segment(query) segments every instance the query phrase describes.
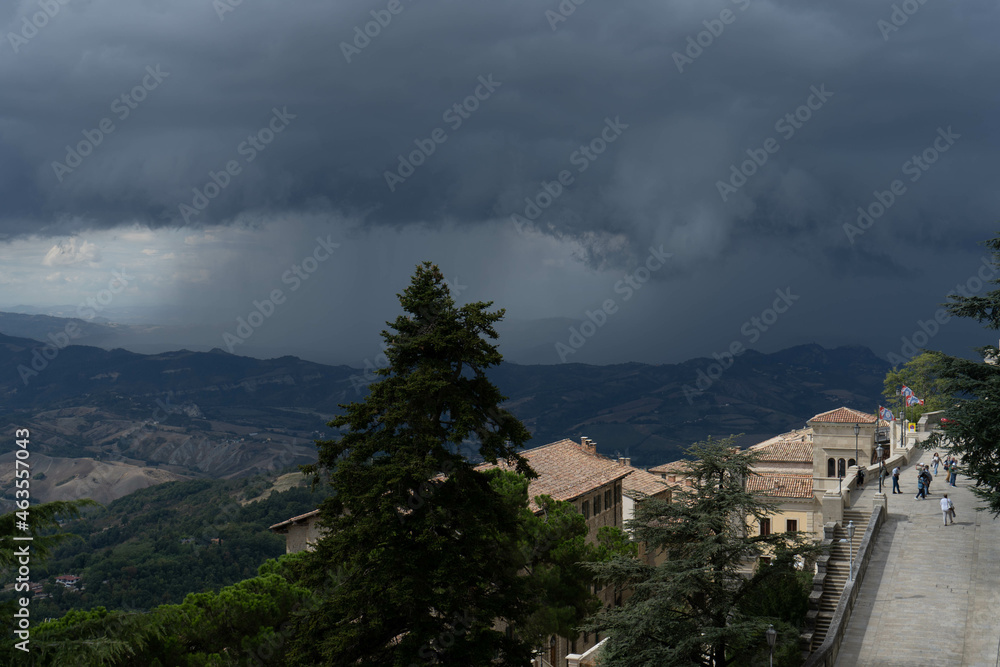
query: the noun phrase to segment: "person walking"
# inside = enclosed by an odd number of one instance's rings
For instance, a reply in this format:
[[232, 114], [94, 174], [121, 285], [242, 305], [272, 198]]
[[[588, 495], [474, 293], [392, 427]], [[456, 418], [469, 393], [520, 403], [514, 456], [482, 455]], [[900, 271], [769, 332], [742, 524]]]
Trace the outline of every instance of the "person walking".
[[899, 484], [900, 469], [897, 465], [892, 471], [893, 487], [892, 494], [902, 493]]
[[941, 461], [939, 454], [935, 452], [932, 458], [932, 462], [934, 469], [934, 476], [938, 475], [938, 468]]
[[953, 487], [957, 487], [956, 480], [957, 482], [957, 460], [953, 455], [950, 461], [949, 472], [949, 476], [948, 483]]
[[914, 499], [926, 499], [926, 489], [924, 479], [922, 475], [918, 477], [917, 487], [918, 491]]
[[932, 476], [929, 470], [929, 466], [924, 466], [919, 474], [920, 479], [924, 481], [925, 494], [930, 494], [930, 485], [932, 478]]
[[940, 502], [941, 510], [942, 510], [944, 527], [948, 525], [950, 519], [952, 524], [954, 524], [954, 503], [949, 499], [947, 494], [944, 494]]

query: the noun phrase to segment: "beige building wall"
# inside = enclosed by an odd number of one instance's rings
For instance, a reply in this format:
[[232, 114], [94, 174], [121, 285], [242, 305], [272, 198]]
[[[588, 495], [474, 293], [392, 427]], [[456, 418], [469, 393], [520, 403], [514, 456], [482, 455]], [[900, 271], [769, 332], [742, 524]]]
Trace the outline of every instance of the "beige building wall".
[[[621, 485], [621, 479], [599, 487], [570, 501], [587, 518], [588, 534], [588, 542], [596, 543], [598, 529], [604, 526], [611, 526], [623, 528], [623, 511]], [[599, 506], [601, 511], [594, 511]]]
[[[587, 521], [588, 531], [587, 542], [596, 543], [598, 530], [604, 526], [614, 526], [623, 528], [624, 499], [621, 490], [621, 479], [599, 487], [570, 501], [585, 516], [589, 514]], [[597, 644], [602, 637], [595, 633], [581, 634], [572, 642], [560, 637], [556, 641], [556, 646], [546, 651], [545, 657], [548, 661], [553, 655], [556, 660], [553, 665], [565, 665], [566, 655], [583, 653]], [[612, 606], [616, 603], [613, 586], [595, 591], [605, 607]], [[601, 511], [595, 514], [594, 503], [599, 496]], [[610, 494], [611, 508], [606, 507], [606, 494]], [[585, 502], [587, 511], [583, 511]]]
[[[797, 522], [797, 531], [815, 534], [817, 519], [819, 515], [818, 508], [813, 507], [810, 501], [791, 500], [783, 502], [779, 505], [779, 511], [766, 517], [770, 521], [772, 533], [787, 532], [787, 520], [793, 520]], [[760, 535], [760, 528], [758, 520], [752, 520], [750, 524], [751, 535]]]
[[[850, 462], [855, 456], [855, 437], [852, 423], [835, 423], [813, 422], [814, 431], [813, 441], [814, 447], [814, 466], [815, 485], [817, 489], [837, 491], [838, 485], [838, 466], [841, 459], [845, 461], [845, 468], [850, 468]], [[869, 467], [874, 449], [874, 441], [875, 423], [862, 424], [857, 440], [857, 448], [858, 464], [862, 467]], [[829, 475], [828, 463], [830, 458], [834, 459], [833, 476]]]
[[318, 517], [310, 517], [309, 519], [300, 524], [290, 526], [285, 534], [286, 540], [286, 553], [295, 553], [304, 550], [312, 550], [315, 544], [321, 536], [322, 532], [318, 524]]

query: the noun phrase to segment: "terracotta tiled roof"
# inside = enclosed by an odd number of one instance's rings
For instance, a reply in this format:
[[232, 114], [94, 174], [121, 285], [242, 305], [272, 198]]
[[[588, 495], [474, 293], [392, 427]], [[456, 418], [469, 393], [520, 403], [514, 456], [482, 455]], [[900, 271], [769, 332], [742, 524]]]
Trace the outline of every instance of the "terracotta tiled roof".
[[690, 463], [688, 460], [680, 460], [649, 468], [649, 472], [653, 473], [682, 474], [688, 472]]
[[[583, 445], [568, 439], [520, 452], [539, 476], [531, 481], [529, 487], [530, 507], [534, 512], [539, 510], [532, 499], [539, 495], [548, 495], [559, 501], [570, 501], [610, 482], [626, 477], [634, 469], [596, 453]], [[481, 464], [475, 469], [482, 470], [497, 467], [492, 464]], [[510, 464], [502, 461], [500, 468], [513, 469]]]
[[747, 481], [747, 491], [761, 493], [769, 496], [787, 498], [813, 498], [813, 478], [808, 475], [789, 475], [755, 474], [749, 477]]
[[812, 442], [813, 428], [808, 426], [803, 428], [790, 431], [756, 443], [752, 446], [761, 446], [778, 442]]
[[631, 469], [631, 473], [622, 481], [623, 494], [632, 498], [636, 498], [637, 492], [651, 496], [659, 494], [673, 486], [658, 476], [645, 471], [627, 466]]
[[786, 462], [813, 463], [813, 444], [808, 442], [794, 442], [780, 441], [751, 447], [751, 451], [757, 453], [759, 462], [773, 462], [777, 461]]
[[813, 422], [840, 423], [876, 423], [876, 416], [845, 407], [841, 407], [815, 416], [808, 421]]

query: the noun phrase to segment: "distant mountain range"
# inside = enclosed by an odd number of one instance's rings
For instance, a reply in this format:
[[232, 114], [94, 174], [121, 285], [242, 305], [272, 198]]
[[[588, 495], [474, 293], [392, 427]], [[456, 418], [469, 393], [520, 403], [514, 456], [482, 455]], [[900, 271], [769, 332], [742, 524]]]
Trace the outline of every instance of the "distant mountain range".
[[[149, 355], [77, 345], [60, 348], [27, 338], [0, 335], [0, 405], [6, 425], [30, 422], [48, 436], [37, 444], [50, 456], [122, 459], [138, 465], [158, 464], [176, 474], [237, 476], [302, 462], [315, 455], [312, 439], [333, 436], [326, 422], [341, 411], [337, 404], [363, 399], [366, 392], [363, 371], [345, 366], [327, 366], [288, 356], [267, 360], [233, 355], [218, 349], [207, 352], [176, 351]], [[734, 360], [696, 359], [673, 365], [626, 364], [601, 366], [574, 364], [526, 366], [506, 363], [491, 372], [491, 378], [510, 399], [505, 405], [534, 433], [529, 447], [583, 434], [595, 440], [601, 453], [631, 457], [633, 465], [650, 466], [679, 458], [685, 446], [709, 436], [745, 433], [747, 444], [802, 425], [812, 415], [843, 405], [874, 412], [889, 364], [864, 347], [825, 348], [805, 344], [768, 355], [748, 350]], [[73, 429], [58, 428], [53, 410], [72, 410]], [[48, 317], [42, 329], [60, 331], [69, 320]]]

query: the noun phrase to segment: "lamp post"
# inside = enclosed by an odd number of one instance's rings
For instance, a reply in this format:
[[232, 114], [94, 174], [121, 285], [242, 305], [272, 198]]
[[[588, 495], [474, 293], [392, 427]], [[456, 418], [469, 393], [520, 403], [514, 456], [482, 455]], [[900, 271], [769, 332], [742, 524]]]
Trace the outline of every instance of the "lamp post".
[[853, 566], [853, 539], [855, 531], [855, 527], [853, 521], [849, 521], [847, 528], [847, 532], [849, 537], [850, 543], [849, 551], [850, 561], [850, 575], [849, 579], [853, 581], [854, 577]]
[[766, 631], [766, 635], [769, 648], [770, 660], [770, 667], [773, 667], [773, 655], [776, 638], [777, 633], [774, 628], [773, 625], [769, 625]]
[[884, 473], [883, 446], [880, 442], [876, 448], [876, 452], [878, 457], [879, 463], [879, 495], [883, 492], [882, 488]]
[[860, 430], [860, 427], [858, 423], [855, 423], [854, 428], [855, 438], [856, 436], [855, 456], [854, 458], [856, 466], [860, 467], [859, 463], [858, 452], [858, 438]]

